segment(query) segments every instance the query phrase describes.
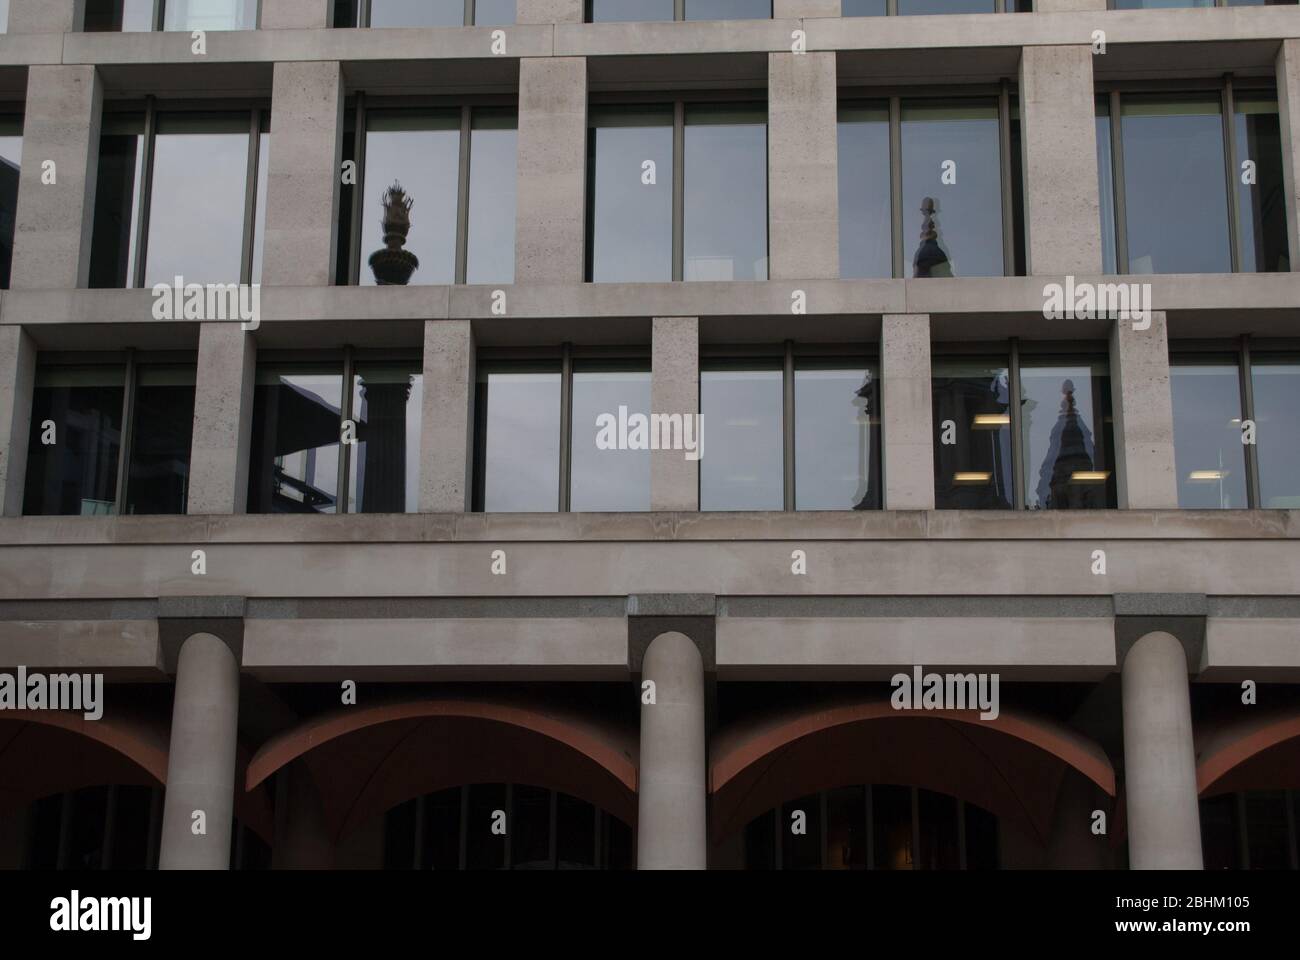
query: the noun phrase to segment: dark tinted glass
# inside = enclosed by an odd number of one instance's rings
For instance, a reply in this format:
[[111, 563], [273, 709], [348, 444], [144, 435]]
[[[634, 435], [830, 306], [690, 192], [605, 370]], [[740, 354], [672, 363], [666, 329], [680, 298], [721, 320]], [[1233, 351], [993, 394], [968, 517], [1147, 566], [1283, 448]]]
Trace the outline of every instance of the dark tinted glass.
[[1237, 796], [1233, 794], [1224, 794], [1199, 801], [1204, 870], [1235, 870], [1241, 868], [1240, 857], [1241, 838], [1237, 812]]
[[91, 288], [121, 288], [134, 286], [137, 252], [136, 244], [144, 157], [143, 115], [118, 116], [108, 115], [103, 120], [100, 144], [89, 282]]
[[1246, 793], [1247, 835], [1251, 869], [1281, 870], [1290, 868], [1291, 843], [1288, 825], [1287, 794], [1284, 790], [1250, 791]]
[[806, 510], [880, 509], [881, 503], [879, 382], [873, 368], [803, 363], [795, 370], [795, 509]]
[[592, 805], [561, 792], [556, 797], [556, 831], [557, 865], [559, 869], [593, 869], [596, 865], [595, 841], [598, 811]]
[[350, 453], [349, 512], [376, 513], [415, 513], [418, 505], [423, 374], [415, 364], [358, 364], [353, 378], [352, 417], [356, 426], [356, 442]]
[[[505, 784], [478, 784], [470, 787], [466, 824], [466, 834], [467, 868], [472, 870], [501, 869], [506, 866], [506, 835], [500, 831], [493, 833], [493, 825], [501, 821], [496, 812], [508, 810]], [[508, 831], [512, 825], [507, 821], [504, 828]]]
[[[24, 513], [28, 515], [102, 515], [115, 513], [123, 411], [124, 371], [121, 367], [63, 366], [38, 369], [34, 388], [24, 496]], [[42, 438], [51, 438], [54, 442], [47, 445]], [[54, 429], [47, 433], [47, 421]]]
[[689, 280], [767, 280], [767, 135], [765, 107], [709, 105], [686, 108], [685, 148], [684, 279]]
[[928, 870], [959, 870], [961, 863], [958, 824], [958, 804], [954, 797], [919, 789], [918, 798], [920, 852], [920, 868]]
[[[164, 30], [251, 30], [257, 28], [258, 0], [223, 0], [215, 3], [210, 0], [164, 0]], [[433, 0], [420, 0], [427, 3]]]
[[186, 512], [195, 394], [195, 367], [186, 365], [142, 366], [137, 369], [125, 511], [129, 514], [182, 514]]
[[874, 870], [914, 870], [913, 854], [911, 788], [891, 785], [871, 785], [871, 799], [874, 836]]
[[550, 846], [551, 792], [538, 787], [515, 785], [513, 789], [513, 822], [510, 826], [511, 844], [511, 860], [513, 869], [550, 869]]
[[9, 288], [16, 219], [16, 211], [23, 142], [22, 133], [22, 118], [12, 116], [0, 117], [0, 288]]
[[1233, 362], [1218, 363], [1175, 363], [1170, 366], [1176, 465], [1180, 507], [1192, 509], [1244, 508], [1248, 506], [1246, 490], [1245, 458], [1241, 424], [1241, 385], [1238, 365]]
[[1105, 363], [1058, 364], [1045, 361], [1023, 362], [1021, 369], [1021, 410], [1024, 453], [1026, 507], [1030, 509], [1097, 509], [1117, 506], [1110, 382]]
[[590, 114], [589, 147], [590, 208], [588, 253], [590, 281], [649, 282], [672, 280], [673, 206], [673, 107], [656, 106], [595, 109]]
[[782, 808], [782, 814], [779, 826], [782, 846], [782, 868], [786, 870], [816, 870], [822, 867], [822, 846], [820, 797], [816, 794], [785, 803]]
[[321, 366], [259, 368], [255, 390], [249, 476], [248, 513], [335, 513], [338, 509], [337, 498], [341, 424], [342, 376], [337, 367]]
[[838, 179], [840, 254], [840, 276], [847, 278], [883, 278], [892, 276], [891, 182], [890, 178], [888, 105], [881, 104], [843, 107], [839, 111], [838, 136]]
[[1252, 378], [1261, 499], [1259, 506], [1272, 509], [1300, 509], [1300, 429], [1297, 425], [1296, 411], [1300, 409], [1300, 357], [1252, 356]]
[[1109, 274], [1117, 273], [1114, 175], [1110, 113], [1107, 99], [1099, 97], [1096, 102], [1095, 129], [1099, 178], [1099, 192], [1101, 231], [1103, 255], [1103, 272]]
[[781, 510], [784, 506], [783, 373], [779, 367], [761, 368], [727, 367], [701, 371], [700, 400], [703, 423], [704, 454], [700, 461], [700, 510]]
[[649, 369], [634, 369], [577, 371], [573, 377], [573, 419], [571, 453], [570, 510], [575, 511], [641, 511], [650, 509], [650, 461], [648, 422], [639, 441], [637, 435], [637, 424], [630, 419], [636, 415], [649, 417], [651, 393]]
[[936, 506], [941, 509], [1012, 509], [1014, 502], [1011, 415], [1008, 367], [1000, 361], [968, 360], [941, 360], [934, 363], [932, 378], [932, 405], [935, 428], [935, 478]]
[[828, 791], [827, 800], [825, 868], [833, 870], [861, 870], [867, 867], [865, 788], [861, 786], [852, 786]]
[[561, 378], [559, 371], [534, 368], [479, 372], [476, 400], [475, 510], [490, 512], [553, 512], [559, 509], [559, 485]]
[[[1235, 146], [1239, 168], [1236, 172], [1236, 189], [1238, 193], [1238, 217], [1241, 242], [1241, 270], [1261, 272], [1285, 271], [1290, 270], [1280, 124], [1275, 100], [1240, 97], [1235, 102], [1234, 128]], [[1250, 178], [1241, 167], [1248, 163], [1253, 164], [1253, 183], [1242, 182]]]
[[121, 31], [126, 32], [149, 31], [153, 29], [153, 12], [154, 0], [86, 0], [85, 21], [84, 29], [88, 32], [102, 32]]

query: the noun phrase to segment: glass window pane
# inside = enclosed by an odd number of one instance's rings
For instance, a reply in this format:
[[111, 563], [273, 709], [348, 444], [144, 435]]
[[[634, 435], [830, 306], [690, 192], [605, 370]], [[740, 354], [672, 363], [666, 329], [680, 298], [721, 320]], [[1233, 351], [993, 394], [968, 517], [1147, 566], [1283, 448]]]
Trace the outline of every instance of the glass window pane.
[[800, 799], [786, 802], [781, 809], [781, 818], [778, 828], [782, 838], [782, 870], [820, 870], [822, 865], [821, 813], [820, 797], [814, 794]]
[[880, 104], [840, 108], [838, 128], [838, 178], [840, 257], [840, 276], [846, 278], [886, 278], [892, 276], [891, 188], [888, 105]]
[[38, 369], [33, 396], [24, 497], [24, 513], [28, 515], [103, 515], [115, 513], [123, 411], [124, 369], [118, 366], [58, 366]]
[[825, 868], [832, 870], [860, 870], [866, 868], [866, 829], [865, 788], [861, 786], [850, 786], [829, 791], [827, 795], [826, 840]]
[[[651, 282], [672, 280], [673, 184], [673, 113], [671, 105], [595, 110], [591, 112], [590, 151], [593, 157], [590, 171], [591, 235], [588, 242], [589, 280], [601, 282]], [[647, 172], [643, 164], [653, 162], [653, 183], [646, 183]]]
[[250, 119], [247, 114], [204, 115], [159, 115], [153, 163], [145, 287], [173, 283], [176, 276], [183, 277], [186, 283], [235, 283], [241, 280]]
[[955, 870], [961, 867], [958, 830], [958, 804], [954, 797], [922, 789], [918, 791], [919, 836], [920, 844], [920, 868], [928, 870]]
[[684, 276], [686, 280], [767, 280], [768, 237], [767, 232], [767, 133], [764, 107], [735, 107], [709, 105], [686, 108], [685, 153]]
[[418, 364], [386, 363], [357, 364], [353, 379], [352, 418], [356, 426], [356, 444], [351, 448], [348, 511], [367, 513], [412, 513], [418, 510], [423, 375]]
[[259, 368], [255, 390], [249, 477], [248, 513], [336, 513], [341, 423], [342, 377], [337, 365], [303, 367]]
[[1260, 481], [1261, 507], [1272, 509], [1300, 509], [1300, 431], [1297, 427], [1296, 411], [1300, 409], [1300, 358], [1270, 358], [1252, 357], [1252, 380]]
[[1237, 363], [1175, 363], [1170, 366], [1176, 464], [1180, 507], [1190, 509], [1247, 508], [1244, 446], [1241, 441], [1241, 385]]
[[991, 13], [996, 12], [994, 0], [898, 0], [898, 15], [970, 14], [975, 13]]
[[1251, 791], [1246, 793], [1246, 814], [1250, 869], [1282, 870], [1290, 868], [1290, 836], [1288, 824], [1287, 793], [1283, 790]]
[[10, 278], [23, 141], [22, 133], [23, 125], [21, 116], [0, 117], [0, 288], [8, 289]]
[[371, 0], [370, 27], [413, 27], [458, 26], [464, 25], [465, 10], [463, 0]]
[[507, 811], [507, 793], [505, 784], [478, 784], [470, 786], [466, 828], [466, 865], [469, 870], [502, 869], [506, 866], [506, 836], [492, 831], [497, 811]]
[[998, 111], [994, 100], [968, 100], [946, 102], [904, 101], [902, 107], [903, 233], [913, 277], [977, 276], [999, 276], [1003, 274], [1001, 175]]
[[520, 371], [480, 372], [476, 400], [476, 510], [490, 512], [556, 512], [559, 505], [561, 375], [547, 370]]
[[516, 0], [475, 0], [473, 24], [481, 26], [489, 26], [512, 25], [516, 22]]
[[855, 16], [885, 16], [887, 12], [887, 0], [842, 0], [842, 16], [846, 17]]
[[270, 132], [262, 132], [259, 136], [257, 178], [255, 200], [253, 244], [251, 271], [251, 283], [261, 283], [262, 276], [266, 213], [266, 197], [269, 169]]
[[572, 511], [642, 511], [650, 509], [650, 461], [648, 424], [641, 422], [641, 432], [633, 416], [647, 417], [651, 412], [650, 373], [648, 369], [632, 370], [593, 370], [574, 372], [573, 379], [570, 507]]
[[1113, 452], [1114, 448], [1110, 380], [1105, 363], [1055, 364], [1036, 360], [1021, 366], [1022, 442], [1024, 446], [1025, 491], [1027, 509], [1094, 509], [1115, 507], [1117, 500]]
[[903, 786], [887, 785], [871, 785], [870, 790], [874, 841], [873, 846], [874, 870], [913, 870], [913, 849], [911, 789]]
[[745, 829], [745, 870], [775, 870], [775, 851], [776, 831], [775, 822], [777, 811], [768, 810], [749, 822]]
[[935, 478], [936, 506], [940, 509], [1013, 509], [1014, 491], [1009, 371], [1005, 362], [998, 360], [941, 360], [934, 363], [932, 378], [932, 404], [935, 429]]
[[164, 0], [164, 29], [185, 31], [198, 30], [251, 30], [257, 28], [258, 0]]
[[806, 364], [795, 370], [795, 488], [796, 510], [880, 509], [881, 501], [879, 379], [874, 367], [825, 367]]
[[136, 247], [144, 157], [143, 116], [115, 117], [105, 116], [100, 143], [89, 283], [91, 288], [124, 288], [135, 285]]
[[195, 397], [195, 367], [191, 365], [150, 365], [137, 368], [125, 506], [126, 514], [182, 514], [186, 513]]
[[9, 11], [9, 0], [0, 0], [0, 32], [7, 32], [7, 27]]
[[965, 816], [967, 863], [967, 870], [994, 870], [999, 868], [999, 855], [998, 822], [996, 817], [984, 810], [970, 803], [964, 804]]
[[[87, 0], [85, 14], [85, 32], [131, 32], [150, 31], [154, 29], [153, 12], [154, 0]], [[8, 0], [0, 0], [0, 3], [7, 4]]]
[[685, 0], [685, 20], [770, 19], [772, 15], [772, 0]]
[[466, 273], [466, 283], [511, 283], [514, 275], [515, 229], [517, 166], [517, 123], [515, 110], [476, 110], [473, 115], [471, 135], [468, 242]]
[[514, 785], [513, 790], [513, 807], [511, 821], [508, 828], [511, 839], [511, 857], [513, 869], [550, 869], [550, 825], [551, 791], [533, 786]]
[[419, 866], [423, 869], [442, 870], [458, 870], [459, 866], [462, 788], [455, 787], [424, 796], [424, 819], [423, 848]]
[[1101, 232], [1103, 248], [1103, 273], [1116, 274], [1116, 236], [1114, 178], [1111, 129], [1109, 106], [1104, 98], [1098, 98], [1096, 105], [1095, 128], [1097, 147]]
[[702, 371], [700, 389], [703, 447], [700, 463], [700, 510], [780, 510], [784, 508], [783, 373], [780, 368], [760, 369], [723, 368]]
[[1235, 146], [1239, 168], [1249, 161], [1254, 164], [1254, 183], [1242, 183], [1244, 173], [1239, 169], [1235, 178], [1238, 195], [1239, 226], [1242, 248], [1241, 271], [1286, 271], [1290, 270], [1280, 127], [1276, 100], [1238, 98], [1235, 103], [1234, 128]]
[[1297, 3], [1297, 0], [1226, 0], [1226, 6], [1251, 6], [1274, 5], [1293, 5]]
[[1202, 7], [1215, 7], [1215, 0], [1114, 0], [1113, 9], [1146, 9], [1169, 8]]
[[559, 869], [592, 869], [596, 868], [595, 849], [595, 838], [597, 809], [590, 804], [561, 792], [557, 797], [557, 865]]
[[1122, 125], [1129, 274], [1230, 272], [1231, 268], [1221, 113], [1218, 98], [1175, 99], [1125, 96], [1122, 105]]
[[674, 19], [674, 0], [588, 0], [588, 18], [589, 22], [670, 21]]
[[[360, 284], [373, 285], [381, 275], [390, 283], [446, 284], [454, 281], [459, 164], [460, 111], [379, 110], [368, 113], [362, 214]], [[383, 223], [386, 191], [400, 186], [409, 204], [409, 232], [403, 240], [399, 232], [386, 239]], [[409, 280], [402, 280], [402, 252], [412, 254], [419, 262]]]

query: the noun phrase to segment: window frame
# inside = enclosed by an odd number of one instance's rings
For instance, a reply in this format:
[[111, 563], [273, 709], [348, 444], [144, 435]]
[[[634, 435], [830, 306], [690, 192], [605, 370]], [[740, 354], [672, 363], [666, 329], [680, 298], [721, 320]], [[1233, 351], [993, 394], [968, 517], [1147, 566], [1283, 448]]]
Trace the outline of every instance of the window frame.
[[[356, 27], [343, 27], [338, 29], [371, 29], [370, 25], [372, 8], [372, 0], [350, 0], [353, 18], [356, 22]], [[475, 26], [476, 6], [475, 0], [463, 0], [464, 12], [461, 26], [469, 27]], [[331, 28], [336, 14], [338, 4], [333, 4], [331, 11]], [[499, 25], [495, 29], [502, 29]], [[411, 28], [397, 28], [401, 29], [413, 29]]]
[[[685, 8], [688, 0], [674, 0], [674, 14], [672, 20], [626, 21], [597, 21], [593, 19], [593, 0], [584, 0], [583, 11], [583, 23], [648, 22], [656, 23], [677, 22], [710, 22], [708, 21], [687, 21], [685, 14]], [[766, 19], [770, 21], [775, 18], [774, 3], [769, 0], [768, 6], [769, 12]], [[740, 20], [752, 20], [756, 22], [763, 22], [763, 18], [757, 17], [740, 18]], [[739, 20], [728, 20], [722, 22], [739, 22]], [[891, 4], [895, 0], [890, 0]]]
[[[81, 32], [95, 33], [136, 32], [142, 33], [149, 32], [176, 32], [180, 33], [187, 32], [182, 30], [174, 31], [168, 31], [164, 29], [166, 12], [165, 8], [167, 0], [152, 0], [151, 28], [147, 31], [123, 31], [120, 27], [116, 30], [100, 31], [86, 31], [84, 23], [84, 13], [81, 19]], [[253, 29], [261, 29], [262, 0], [257, 0], [257, 9]], [[239, 31], [221, 31], [225, 32], [241, 32]]]

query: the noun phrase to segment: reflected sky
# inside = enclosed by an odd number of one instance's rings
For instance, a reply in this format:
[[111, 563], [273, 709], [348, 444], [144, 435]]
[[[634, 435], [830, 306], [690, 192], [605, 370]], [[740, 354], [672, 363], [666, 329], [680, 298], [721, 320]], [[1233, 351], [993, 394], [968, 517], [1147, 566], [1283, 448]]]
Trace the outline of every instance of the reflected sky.
[[763, 108], [712, 106], [694, 106], [687, 109], [685, 133], [684, 278], [688, 280], [767, 280], [767, 134]]
[[880, 505], [879, 418], [879, 383], [873, 372], [864, 368], [830, 369], [816, 367], [795, 369], [795, 508], [801, 510], [879, 509]]
[[840, 256], [840, 276], [846, 278], [886, 278], [892, 275], [891, 191], [889, 149], [888, 107], [883, 104], [876, 106], [848, 107], [840, 109], [838, 129], [839, 168], [838, 173]]
[[22, 118], [0, 118], [0, 287], [8, 288], [10, 277], [23, 141], [21, 134]]
[[375, 27], [409, 27], [460, 26], [464, 24], [464, 0], [371, 0], [370, 26]]
[[474, 24], [480, 26], [498, 26], [511, 25], [516, 22], [516, 0], [475, 0], [474, 9]]
[[[258, 0], [166, 0], [164, 7], [164, 30], [256, 30]], [[421, 0], [426, 3], [432, 0]]]
[[674, 0], [590, 0], [591, 22], [622, 21], [661, 21], [674, 19]]
[[466, 283], [511, 283], [514, 277], [517, 164], [517, 131], [514, 111], [475, 111], [471, 133], [468, 243], [466, 269]]
[[898, 15], [925, 15], [991, 13], [996, 11], [994, 0], [898, 0]]
[[[672, 107], [657, 106], [593, 112], [590, 134], [595, 160], [591, 177], [592, 237], [590, 242], [591, 280], [601, 282], [655, 282], [672, 280], [672, 234], [673, 146]], [[643, 162], [655, 162], [655, 183], [647, 184], [643, 182]]]
[[784, 509], [783, 372], [779, 369], [718, 369], [701, 371], [700, 401], [704, 422], [705, 451], [700, 463], [700, 509], [705, 511], [742, 510], [780, 510]]
[[685, 0], [685, 20], [770, 19], [772, 14], [772, 0]]
[[504, 371], [480, 373], [476, 402], [477, 440], [476, 509], [491, 512], [555, 512], [559, 507], [559, 482], [561, 373]]
[[1253, 357], [1251, 366], [1260, 481], [1261, 506], [1270, 509], [1300, 509], [1300, 444], [1297, 440], [1297, 424], [1296, 413], [1300, 408], [1300, 358], [1274, 359]]
[[626, 406], [628, 416], [638, 413], [648, 416], [652, 412], [649, 369], [632, 371], [576, 371], [573, 376], [573, 424], [572, 431], [570, 509], [574, 511], [645, 511], [650, 507], [650, 474], [651, 454], [649, 450], [599, 449], [596, 442], [598, 433], [597, 418], [606, 414], [619, 417], [619, 406]]
[[1244, 446], [1241, 441], [1241, 399], [1239, 369], [1236, 363], [1197, 364], [1175, 363], [1170, 365], [1176, 467], [1180, 507], [1190, 509], [1247, 508]]
[[1237, 98], [1234, 112], [1234, 135], [1238, 166], [1249, 160], [1255, 164], [1255, 184], [1244, 184], [1240, 175], [1235, 178], [1238, 195], [1239, 227], [1242, 251], [1241, 269], [1245, 271], [1285, 271], [1290, 269], [1286, 223], [1286, 211], [1280, 124], [1275, 100]]
[[1103, 247], [1103, 273], [1115, 274], [1117, 269], [1114, 175], [1109, 105], [1100, 99], [1097, 103], [1095, 123], [1099, 185], [1101, 236]]

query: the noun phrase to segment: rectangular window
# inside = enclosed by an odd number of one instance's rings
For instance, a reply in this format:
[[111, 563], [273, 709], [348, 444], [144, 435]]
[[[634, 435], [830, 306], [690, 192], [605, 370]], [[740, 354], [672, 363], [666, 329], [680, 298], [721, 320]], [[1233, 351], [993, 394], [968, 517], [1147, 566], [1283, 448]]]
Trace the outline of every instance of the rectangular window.
[[1205, 273], [1289, 271], [1289, 262], [1280, 129], [1276, 98], [1270, 93], [1237, 90], [1231, 76], [1214, 88], [1175, 94], [1112, 92], [1098, 99], [1097, 126], [1102, 225], [1106, 267], [1122, 273]]
[[601, 282], [656, 282], [673, 280], [673, 242], [674, 124], [671, 104], [618, 108], [593, 107], [589, 116], [589, 169], [588, 279]]
[[255, 389], [249, 477], [248, 513], [403, 513], [417, 510], [423, 376], [418, 360], [358, 359], [348, 350], [342, 360], [313, 363], [268, 363], [259, 365]]
[[767, 364], [711, 362], [700, 373], [700, 411], [704, 422], [705, 454], [700, 461], [700, 510], [705, 511], [737, 510], [741, 511], [780, 510], [784, 509], [784, 401], [782, 368], [779, 360]]
[[1270, 509], [1300, 509], [1300, 431], [1297, 427], [1296, 411], [1300, 409], [1300, 355], [1251, 355], [1250, 362], [1253, 408], [1249, 413], [1256, 425], [1256, 443], [1252, 449], [1257, 452], [1259, 479], [1259, 506]]
[[333, 26], [343, 28], [366, 27], [378, 28], [476, 26], [498, 26], [511, 25], [516, 22], [516, 0], [333, 0]]
[[1032, 9], [1030, 0], [842, 0], [842, 16], [931, 15], [1015, 12], [1027, 12]]
[[10, 0], [0, 0], [0, 33], [6, 33], [8, 28], [9, 10], [9, 6]]
[[890, 146], [890, 104], [886, 101], [877, 103], [845, 104], [839, 108], [838, 133], [838, 163], [840, 262], [840, 275], [844, 278], [885, 278], [893, 276], [892, 204]]
[[1178, 480], [1179, 506], [1186, 509], [1221, 509], [1248, 507], [1245, 447], [1242, 442], [1242, 389], [1237, 358], [1200, 357], [1193, 359], [1175, 359], [1170, 365], [1176, 467]]
[[9, 289], [10, 280], [23, 143], [23, 120], [21, 116], [0, 115], [0, 288]]
[[542, 364], [496, 369], [480, 367], [477, 374], [476, 419], [475, 512], [552, 512], [559, 509], [562, 376], [558, 365]]
[[[182, 514], [186, 512], [195, 387], [194, 362], [138, 362], [133, 354], [123, 363], [83, 364], [45, 363], [38, 367], [34, 392], [24, 495], [24, 514], [33, 515]], [[123, 447], [130, 451], [124, 462]]]
[[640, 444], [634, 433], [637, 424], [630, 419], [637, 414], [648, 418], [651, 413], [650, 369], [645, 363], [612, 365], [594, 361], [576, 365], [572, 378], [572, 414], [570, 496], [569, 509], [575, 512], [624, 511], [645, 511], [650, 507], [650, 474], [651, 454], [648, 448], [648, 433]]
[[769, 19], [773, 16], [771, 0], [586, 0], [586, 18], [588, 22], [638, 21], [709, 20]]
[[359, 94], [345, 134], [345, 155], [355, 160], [357, 185], [343, 185], [340, 201], [338, 284], [425, 285], [460, 283], [511, 283], [514, 273], [517, 112], [514, 107], [390, 107], [373, 105]]
[[1097, 509], [1117, 507], [1110, 380], [1105, 362], [1063, 362], [1035, 359], [1022, 362], [1020, 370], [1021, 443], [1024, 452], [1025, 498], [1027, 509]]
[[875, 366], [864, 361], [856, 365], [840, 360], [796, 360], [794, 375], [795, 510], [870, 510], [882, 507], [880, 441], [880, 383]]
[[269, 111], [155, 112], [151, 101], [144, 111], [105, 114], [101, 134], [89, 283], [94, 288], [150, 287], [158, 283], [173, 284], [178, 275], [187, 283], [254, 283], [261, 278], [270, 141]]
[[762, 106], [709, 104], [686, 107], [684, 142], [684, 279], [689, 280], [767, 280], [768, 241], [767, 228], [767, 131], [765, 110]]
[[1199, 8], [1219, 6], [1252, 6], [1275, 5], [1293, 5], [1297, 0], [1216, 0], [1167, 0], [1111, 0], [1111, 9], [1150, 9], [1173, 8]]
[[177, 31], [209, 30], [214, 31], [257, 29], [259, 0], [86, 0], [84, 28], [87, 32], [131, 32], [160, 30]]
[[932, 376], [932, 402], [935, 425], [935, 476], [936, 506], [940, 509], [1012, 509], [1015, 501], [1014, 486], [1009, 368], [1005, 358], [989, 359], [935, 359]]

